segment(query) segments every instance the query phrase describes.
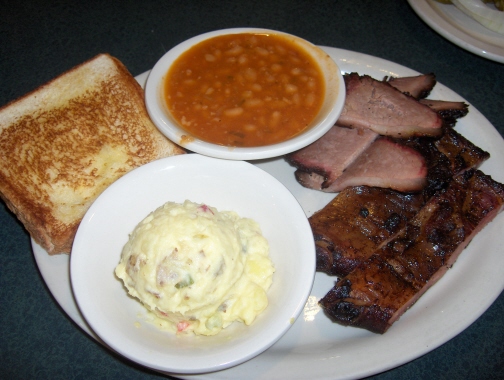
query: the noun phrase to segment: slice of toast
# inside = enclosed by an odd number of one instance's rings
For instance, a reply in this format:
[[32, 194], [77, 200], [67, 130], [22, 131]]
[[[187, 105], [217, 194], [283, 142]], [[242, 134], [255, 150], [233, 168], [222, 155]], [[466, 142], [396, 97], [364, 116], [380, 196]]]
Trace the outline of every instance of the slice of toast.
[[69, 253], [79, 224], [90, 205], [107, 186], [126, 173], [139, 166], [163, 157], [185, 153], [183, 149], [164, 137], [152, 123], [145, 108], [143, 90], [121, 62], [107, 54], [101, 54], [86, 62], [77, 66], [30, 93], [0, 108], [0, 196], [24, 225], [33, 239], [50, 254]]

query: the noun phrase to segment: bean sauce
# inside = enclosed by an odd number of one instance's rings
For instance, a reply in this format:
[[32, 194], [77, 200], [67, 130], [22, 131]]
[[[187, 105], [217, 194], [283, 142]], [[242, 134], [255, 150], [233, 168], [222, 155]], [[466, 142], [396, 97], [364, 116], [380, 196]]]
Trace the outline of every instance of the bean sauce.
[[179, 57], [171, 67], [165, 81], [165, 98], [168, 108], [181, 127], [197, 138], [209, 142], [232, 147], [250, 147], [274, 144], [290, 139], [305, 130], [316, 116], [322, 105], [325, 92], [323, 75], [316, 61], [304, 50], [286, 37], [280, 35], [243, 33], [219, 36], [204, 41], [194, 46]]

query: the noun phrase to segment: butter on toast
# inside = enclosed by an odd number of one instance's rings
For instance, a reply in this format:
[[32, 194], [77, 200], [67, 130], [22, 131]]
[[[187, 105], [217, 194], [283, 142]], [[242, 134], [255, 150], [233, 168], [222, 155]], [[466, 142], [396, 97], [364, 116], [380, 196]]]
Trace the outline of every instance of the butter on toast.
[[101, 54], [68, 71], [28, 94], [0, 108], [0, 196], [24, 225], [33, 239], [50, 254], [69, 253], [79, 224], [90, 205], [107, 186], [126, 173], [139, 166], [160, 158], [186, 152], [162, 135], [150, 120], [145, 107], [143, 90], [121, 62], [108, 54]]

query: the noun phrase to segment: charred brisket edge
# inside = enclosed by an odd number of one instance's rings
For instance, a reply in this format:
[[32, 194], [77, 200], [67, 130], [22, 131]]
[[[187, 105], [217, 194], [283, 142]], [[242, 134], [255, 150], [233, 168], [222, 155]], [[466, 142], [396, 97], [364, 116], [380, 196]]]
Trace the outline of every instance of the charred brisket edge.
[[319, 167], [308, 167], [301, 162], [297, 160], [294, 159], [294, 152], [293, 154], [289, 154], [285, 156], [285, 159], [289, 164], [297, 169], [296, 171], [302, 172], [310, 174], [313, 173], [317, 174], [321, 176], [326, 180], [327, 178], [327, 172], [323, 169]]
[[[418, 76], [408, 77], [393, 77], [385, 76], [383, 81], [388, 83], [394, 87], [395, 87], [393, 82], [398, 80], [402, 80], [411, 78], [412, 80], [416, 80], [417, 77], [424, 77], [429, 79], [424, 86], [416, 88], [414, 89], [419, 92], [419, 95], [414, 98], [419, 99], [423, 99], [430, 95], [430, 93], [437, 83], [436, 77], [434, 73], [430, 73], [426, 74], [419, 74]], [[402, 92], [410, 96], [412, 95], [408, 92]]]

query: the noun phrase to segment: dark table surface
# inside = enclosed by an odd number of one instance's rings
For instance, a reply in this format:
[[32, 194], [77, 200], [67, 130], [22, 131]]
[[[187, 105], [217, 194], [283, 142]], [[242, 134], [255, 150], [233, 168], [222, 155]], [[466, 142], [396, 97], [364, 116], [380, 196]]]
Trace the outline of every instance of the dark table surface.
[[[3, 0], [0, 9], [0, 106], [30, 91], [64, 71], [101, 52], [108, 52], [121, 60], [135, 76], [149, 70], [164, 53], [181, 41], [204, 32], [222, 28], [250, 26], [275, 29], [301, 36], [316, 44], [341, 48], [368, 54], [396, 62], [420, 72], [435, 72], [439, 81], [459, 94], [480, 111], [504, 136], [504, 65], [475, 55], [456, 46], [428, 27], [414, 12], [406, 1], [298, 1], [210, 1], [99, 1], [93, 0], [85, 2], [54, 1], [48, 2]], [[104, 379], [165, 378], [158, 374], [140, 367], [110, 352], [77, 327], [53, 299], [38, 270], [32, 252], [28, 235], [13, 215], [0, 203], [0, 248], [2, 260], [0, 266], [0, 379]], [[489, 309], [465, 331], [430, 353], [394, 369], [375, 375], [373, 379], [487, 379], [504, 378], [504, 297], [502, 293]], [[310, 378], [309, 372], [302, 377]]]

